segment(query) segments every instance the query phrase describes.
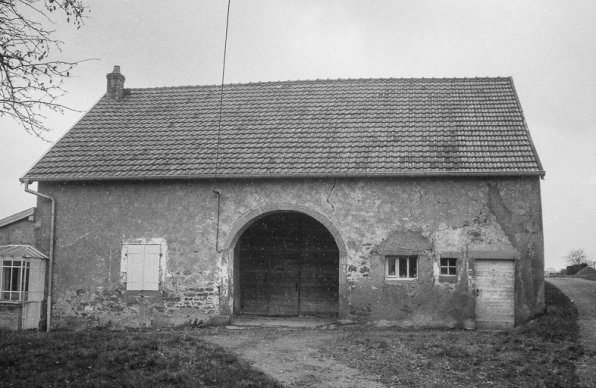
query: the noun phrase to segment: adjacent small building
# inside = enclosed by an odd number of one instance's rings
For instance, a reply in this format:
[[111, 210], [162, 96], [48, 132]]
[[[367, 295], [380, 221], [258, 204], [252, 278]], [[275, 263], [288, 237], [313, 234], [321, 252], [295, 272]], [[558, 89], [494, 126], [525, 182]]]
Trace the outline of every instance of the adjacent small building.
[[39, 230], [39, 223], [35, 223], [35, 207], [33, 207], [19, 212], [7, 217], [0, 219], [0, 245], [20, 244], [23, 245], [35, 245], [37, 240], [36, 231]]
[[39, 330], [42, 320], [42, 304], [44, 297], [47, 257], [36, 249], [28, 245], [5, 245], [0, 247], [0, 329], [13, 330], [32, 329]]
[[124, 88], [124, 77], [117, 66], [107, 77], [107, 94], [20, 179], [27, 184], [38, 182], [38, 215], [42, 226], [37, 246], [50, 257], [53, 270], [51, 290], [51, 327], [124, 326], [171, 326], [204, 322], [227, 322], [240, 315], [292, 316], [309, 315], [419, 327], [508, 329], [544, 310], [544, 263], [540, 185], [544, 172], [534, 146], [511, 78], [392, 79], [321, 80], [161, 88]]

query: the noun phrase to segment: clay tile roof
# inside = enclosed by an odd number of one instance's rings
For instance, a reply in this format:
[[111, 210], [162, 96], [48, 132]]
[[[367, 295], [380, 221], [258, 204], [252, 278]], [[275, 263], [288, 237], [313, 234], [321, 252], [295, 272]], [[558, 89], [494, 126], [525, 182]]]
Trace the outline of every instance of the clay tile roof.
[[220, 109], [220, 86], [197, 86], [126, 89], [122, 102], [111, 101], [104, 96], [21, 180], [34, 181], [189, 178], [229, 177], [370, 176], [437, 175], [545, 175], [534, 147], [511, 78], [483, 78], [441, 79], [426, 78], [422, 79], [373, 79], [294, 81], [225, 85], [220, 130], [218, 125]]

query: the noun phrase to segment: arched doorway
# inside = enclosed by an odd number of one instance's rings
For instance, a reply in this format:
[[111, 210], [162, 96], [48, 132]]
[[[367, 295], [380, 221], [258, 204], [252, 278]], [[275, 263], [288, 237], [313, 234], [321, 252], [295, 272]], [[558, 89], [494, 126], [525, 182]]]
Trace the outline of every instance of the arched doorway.
[[235, 313], [275, 316], [294, 316], [301, 315], [334, 316], [338, 315], [339, 291], [339, 250], [334, 238], [324, 225], [306, 214], [290, 211], [274, 213], [259, 219], [244, 231], [235, 247], [235, 259], [234, 270], [239, 294], [234, 307]]

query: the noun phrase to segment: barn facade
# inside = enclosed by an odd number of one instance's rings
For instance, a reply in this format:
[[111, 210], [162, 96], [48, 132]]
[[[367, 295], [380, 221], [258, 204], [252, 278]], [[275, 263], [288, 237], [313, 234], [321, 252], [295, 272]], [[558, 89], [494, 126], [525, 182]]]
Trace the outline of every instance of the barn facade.
[[544, 172], [534, 149], [511, 78], [437, 79], [390, 79], [278, 82], [234, 85], [216, 86], [124, 89], [124, 78], [117, 67], [108, 77], [108, 93], [21, 179], [27, 184], [38, 182], [37, 216], [41, 221], [39, 248], [49, 255], [53, 272], [50, 284], [52, 327], [123, 326], [172, 326], [202, 322], [229, 322], [242, 315], [335, 317], [346, 320], [426, 327], [508, 329], [544, 309], [543, 243], [540, 180]]

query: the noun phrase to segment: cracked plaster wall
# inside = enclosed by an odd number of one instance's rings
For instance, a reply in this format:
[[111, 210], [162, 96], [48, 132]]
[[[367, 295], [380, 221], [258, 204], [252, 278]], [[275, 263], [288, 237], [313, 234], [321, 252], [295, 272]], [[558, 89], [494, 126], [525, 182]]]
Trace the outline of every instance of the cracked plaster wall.
[[[233, 265], [221, 251], [225, 243], [239, 237], [230, 234], [245, 215], [257, 209], [277, 204], [306, 207], [327, 220], [337, 229], [345, 243], [344, 275], [339, 284], [344, 284], [339, 314], [341, 318], [363, 321], [388, 321], [408, 325], [459, 327], [474, 319], [474, 252], [517, 252], [516, 279], [516, 321], [521, 322], [543, 309], [543, 249], [539, 178], [449, 179], [314, 179], [268, 180], [189, 181], [39, 184], [39, 191], [57, 198], [57, 214], [54, 307], [54, 324], [67, 326], [88, 325], [152, 326], [190, 324], [229, 314], [234, 292]], [[122, 239], [164, 238], [168, 246], [165, 281], [160, 284], [159, 296], [149, 295], [145, 298], [127, 297], [120, 276], [120, 256]], [[384, 275], [385, 255], [419, 254], [418, 280], [413, 281], [386, 280]], [[458, 274], [456, 279], [439, 276], [440, 256], [458, 257]], [[38, 200], [39, 215], [44, 221], [40, 246], [48, 253], [49, 205]], [[217, 233], [217, 199], [213, 189], [221, 193], [220, 225]]]

